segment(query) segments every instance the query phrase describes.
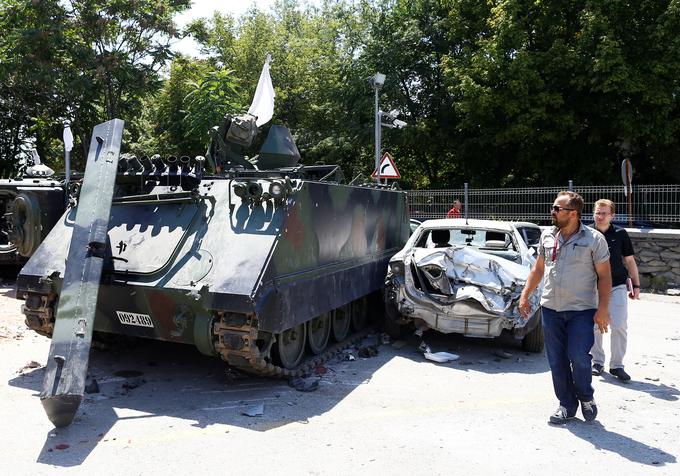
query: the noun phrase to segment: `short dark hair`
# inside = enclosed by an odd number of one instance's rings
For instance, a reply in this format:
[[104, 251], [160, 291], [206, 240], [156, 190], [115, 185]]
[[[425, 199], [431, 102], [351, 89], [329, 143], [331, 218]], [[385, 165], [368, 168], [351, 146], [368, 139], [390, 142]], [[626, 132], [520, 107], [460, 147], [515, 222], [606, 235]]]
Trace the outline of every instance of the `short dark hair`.
[[578, 193], [571, 191], [562, 191], [557, 194], [557, 197], [564, 196], [570, 197], [569, 198], [568, 206], [575, 209], [577, 211], [577, 215], [580, 220], [584, 204], [582, 197]]

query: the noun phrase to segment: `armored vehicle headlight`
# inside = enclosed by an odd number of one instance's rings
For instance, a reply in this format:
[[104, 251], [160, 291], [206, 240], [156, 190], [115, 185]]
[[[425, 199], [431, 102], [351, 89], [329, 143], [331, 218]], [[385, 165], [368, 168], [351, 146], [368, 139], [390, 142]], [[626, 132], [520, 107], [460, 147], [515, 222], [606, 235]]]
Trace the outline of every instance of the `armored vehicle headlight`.
[[263, 192], [263, 189], [261, 185], [257, 182], [249, 182], [247, 188], [247, 194], [250, 198], [255, 199], [256, 199], [260, 198]]
[[246, 195], [247, 188], [247, 184], [242, 182], [239, 182], [234, 184], [234, 193], [239, 197], [244, 198]]
[[280, 199], [286, 196], [286, 189], [285, 185], [280, 182], [274, 182], [270, 185], [269, 190], [269, 194], [275, 199]]

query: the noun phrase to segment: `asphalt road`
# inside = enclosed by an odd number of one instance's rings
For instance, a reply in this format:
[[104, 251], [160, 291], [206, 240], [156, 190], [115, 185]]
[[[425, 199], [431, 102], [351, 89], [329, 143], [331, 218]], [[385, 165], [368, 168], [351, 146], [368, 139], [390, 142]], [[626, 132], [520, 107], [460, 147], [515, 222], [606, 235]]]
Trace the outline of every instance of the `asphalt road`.
[[[204, 357], [190, 347], [144, 342], [92, 351], [90, 369], [99, 384], [99, 392], [88, 395], [71, 427], [55, 430], [43, 413], [38, 396], [50, 341], [24, 328], [19, 302], [11, 299], [12, 287], [7, 282], [0, 290], [0, 474], [235, 474], [329, 474], [334, 475], [386, 473], [392, 475], [506, 474], [539, 475], [568, 474], [679, 475], [680, 425], [680, 298], [646, 295], [631, 305], [627, 367], [634, 381], [623, 385], [607, 374], [594, 380], [600, 415], [594, 424], [580, 419], [560, 428], [549, 425], [547, 419], [557, 406], [544, 354], [524, 354], [512, 340], [484, 340], [425, 334], [434, 351], [449, 351], [461, 356], [457, 362], [434, 365], [416, 351], [417, 340], [409, 339], [401, 349], [391, 344], [380, 345], [377, 357], [329, 362], [315, 392], [297, 392], [284, 382], [229, 373], [220, 361]], [[241, 413], [261, 404], [264, 415], [251, 418]], [[506, 359], [497, 355], [504, 349], [512, 354]]]

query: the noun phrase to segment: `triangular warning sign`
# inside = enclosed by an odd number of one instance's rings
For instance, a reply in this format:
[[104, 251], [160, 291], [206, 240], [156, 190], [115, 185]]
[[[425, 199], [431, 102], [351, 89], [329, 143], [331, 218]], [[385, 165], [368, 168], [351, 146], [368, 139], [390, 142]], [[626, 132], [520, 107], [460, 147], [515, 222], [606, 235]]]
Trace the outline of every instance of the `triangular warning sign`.
[[[380, 172], [380, 179], [395, 179], [402, 178], [390, 154], [385, 152], [382, 157], [379, 168]], [[375, 170], [371, 176], [373, 178], [378, 178], [378, 172]]]

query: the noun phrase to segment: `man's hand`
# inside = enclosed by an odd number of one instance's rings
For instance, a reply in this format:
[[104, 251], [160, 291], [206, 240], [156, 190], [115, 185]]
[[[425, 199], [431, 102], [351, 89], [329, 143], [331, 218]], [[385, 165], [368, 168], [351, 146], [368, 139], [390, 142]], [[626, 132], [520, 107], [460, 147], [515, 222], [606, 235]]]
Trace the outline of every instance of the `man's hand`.
[[531, 310], [531, 306], [528, 300], [524, 294], [525, 293], [523, 293], [520, 298], [519, 305], [519, 311], [520, 315], [523, 319], [527, 319], [529, 317]]
[[606, 310], [600, 311], [601, 310], [596, 311], [595, 315], [594, 315], [593, 319], [595, 323], [598, 327], [601, 333], [608, 333], [608, 327], [610, 322], [610, 318], [608, 310], [604, 309]]
[[638, 288], [633, 288], [633, 292], [632, 293], [628, 293], [629, 298], [635, 300], [635, 299], [639, 299], [640, 293], [640, 289]]
[[539, 285], [543, 277], [544, 269], [544, 258], [539, 255], [536, 261], [530, 272], [520, 297], [518, 309], [521, 317], [526, 320], [530, 316], [531, 308], [528, 298], [536, 287]]
[[598, 294], [598, 307], [593, 319], [595, 323], [598, 327], [601, 333], [606, 333], [610, 322], [610, 318], [608, 310], [609, 302], [612, 289], [612, 283], [610, 261], [607, 260], [603, 262], [595, 264], [595, 269], [598, 276], [597, 286]]

